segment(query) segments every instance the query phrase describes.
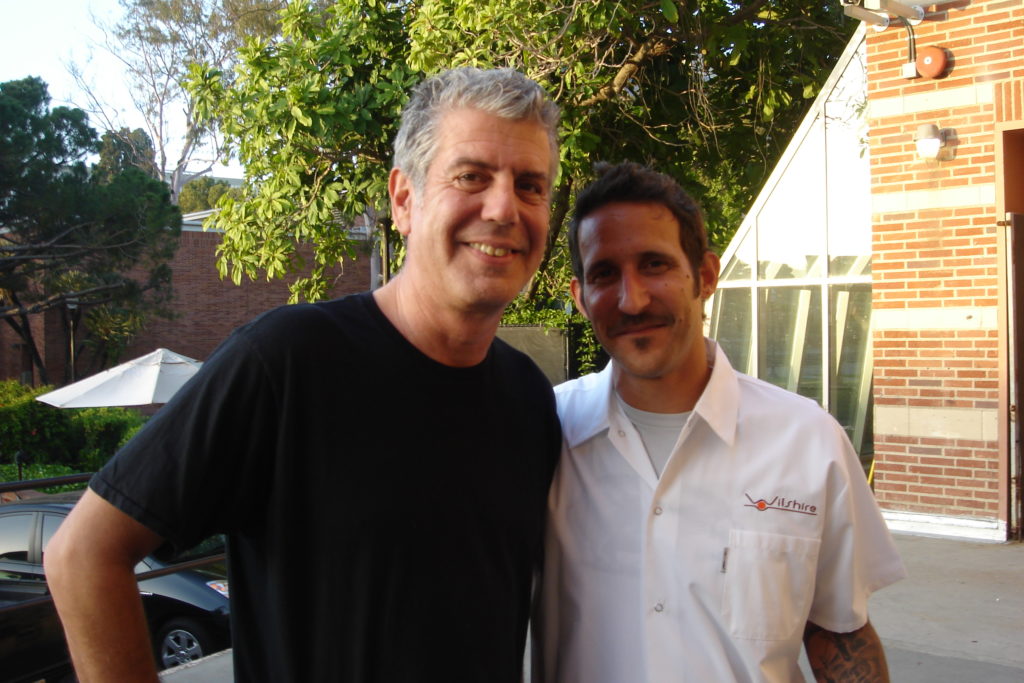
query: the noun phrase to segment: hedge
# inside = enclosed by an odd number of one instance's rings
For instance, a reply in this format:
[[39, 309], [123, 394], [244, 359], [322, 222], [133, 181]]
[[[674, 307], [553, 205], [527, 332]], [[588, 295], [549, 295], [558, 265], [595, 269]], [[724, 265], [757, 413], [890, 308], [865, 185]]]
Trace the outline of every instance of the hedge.
[[19, 452], [23, 453], [23, 463], [65, 465], [82, 472], [94, 471], [103, 465], [111, 455], [140, 429], [146, 419], [136, 411], [124, 408], [97, 408], [61, 409], [36, 401], [36, 397], [51, 390], [51, 387], [30, 388], [15, 380], [0, 381], [0, 464], [13, 464], [15, 455]]

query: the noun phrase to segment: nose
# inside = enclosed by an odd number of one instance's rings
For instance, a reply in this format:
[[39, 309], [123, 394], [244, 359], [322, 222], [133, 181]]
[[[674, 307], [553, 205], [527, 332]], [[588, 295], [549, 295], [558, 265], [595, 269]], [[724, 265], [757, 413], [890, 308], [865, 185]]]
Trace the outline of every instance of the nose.
[[481, 218], [486, 221], [492, 222], [501, 225], [510, 225], [516, 223], [518, 216], [517, 198], [513, 178], [498, 176], [486, 190], [482, 199]]
[[622, 273], [619, 284], [619, 297], [618, 306], [621, 312], [634, 315], [643, 312], [650, 302], [650, 294], [642, 278], [635, 273], [627, 271]]

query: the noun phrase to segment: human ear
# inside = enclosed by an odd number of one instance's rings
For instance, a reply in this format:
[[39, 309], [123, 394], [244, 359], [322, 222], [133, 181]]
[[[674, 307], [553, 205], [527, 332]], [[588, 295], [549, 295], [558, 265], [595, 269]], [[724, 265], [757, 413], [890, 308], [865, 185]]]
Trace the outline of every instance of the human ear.
[[719, 277], [720, 267], [720, 260], [717, 254], [712, 251], [708, 250], [703, 255], [699, 270], [700, 284], [700, 296], [702, 300], [706, 300], [712, 296], [716, 290]]
[[411, 230], [411, 215], [414, 198], [414, 190], [411, 179], [398, 168], [392, 168], [389, 175], [388, 190], [391, 203], [392, 222], [395, 228], [402, 236], [407, 236]]
[[583, 300], [583, 286], [577, 278], [573, 277], [570, 283], [570, 291], [578, 310], [589, 320], [590, 318]]

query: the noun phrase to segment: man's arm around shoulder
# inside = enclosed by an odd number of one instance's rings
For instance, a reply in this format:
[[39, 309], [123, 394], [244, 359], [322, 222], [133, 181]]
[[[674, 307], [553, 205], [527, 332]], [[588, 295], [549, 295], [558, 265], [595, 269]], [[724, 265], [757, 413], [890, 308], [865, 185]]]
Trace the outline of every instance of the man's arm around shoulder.
[[63, 625], [78, 678], [83, 683], [94, 681], [156, 681], [157, 677], [152, 649], [134, 570], [135, 564], [162, 542], [159, 536], [112, 505], [89, 489], [57, 531], [46, 548], [44, 563], [47, 580]]
[[863, 627], [847, 633], [838, 633], [826, 630], [810, 622], [805, 626], [804, 643], [810, 665], [816, 680], [820, 683], [889, 683], [889, 677], [885, 653], [877, 634], [869, 620]]

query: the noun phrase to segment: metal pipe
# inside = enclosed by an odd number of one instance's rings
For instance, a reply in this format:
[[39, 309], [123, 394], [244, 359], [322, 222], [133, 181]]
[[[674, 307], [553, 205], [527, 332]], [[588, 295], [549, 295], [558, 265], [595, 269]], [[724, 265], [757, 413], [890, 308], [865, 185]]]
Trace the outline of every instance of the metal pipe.
[[890, 22], [889, 17], [872, 12], [859, 6], [851, 5], [844, 5], [843, 10], [845, 15], [849, 16], [856, 19], [883, 29], [888, 27]]

